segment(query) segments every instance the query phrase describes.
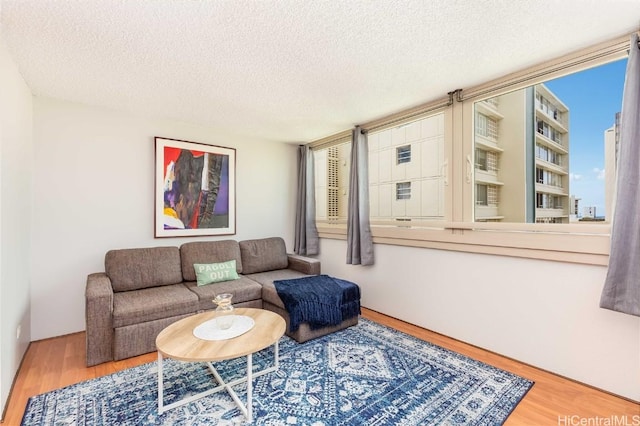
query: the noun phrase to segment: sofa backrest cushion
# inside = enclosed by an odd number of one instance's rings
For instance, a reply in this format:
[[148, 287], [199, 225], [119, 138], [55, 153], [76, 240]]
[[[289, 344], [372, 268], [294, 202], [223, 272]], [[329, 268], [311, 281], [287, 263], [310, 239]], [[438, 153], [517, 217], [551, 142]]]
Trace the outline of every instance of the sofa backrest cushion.
[[271, 238], [248, 240], [239, 242], [243, 265], [243, 274], [249, 274], [269, 271], [273, 270], [284, 269], [288, 268], [288, 257], [286, 251], [286, 247], [283, 239], [279, 237], [271, 237]]
[[203, 264], [220, 263], [235, 260], [237, 273], [243, 273], [243, 266], [238, 242], [234, 240], [225, 240], [221, 241], [202, 241], [185, 243], [180, 248], [180, 253], [182, 269], [182, 275], [185, 281], [196, 281], [197, 279], [194, 268], [194, 264]]
[[120, 249], [108, 251], [105, 256], [105, 272], [110, 279], [114, 293], [118, 292], [174, 284], [182, 282], [182, 275], [180, 261], [180, 253], [178, 247], [155, 247], [149, 248]]

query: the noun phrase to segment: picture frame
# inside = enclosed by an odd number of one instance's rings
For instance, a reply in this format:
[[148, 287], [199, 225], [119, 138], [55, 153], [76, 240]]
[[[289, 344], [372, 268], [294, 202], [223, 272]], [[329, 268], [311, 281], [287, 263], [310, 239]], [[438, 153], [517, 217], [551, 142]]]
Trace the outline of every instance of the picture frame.
[[155, 175], [154, 238], [230, 235], [236, 234], [235, 189], [236, 150], [232, 148], [160, 137], [155, 137]]

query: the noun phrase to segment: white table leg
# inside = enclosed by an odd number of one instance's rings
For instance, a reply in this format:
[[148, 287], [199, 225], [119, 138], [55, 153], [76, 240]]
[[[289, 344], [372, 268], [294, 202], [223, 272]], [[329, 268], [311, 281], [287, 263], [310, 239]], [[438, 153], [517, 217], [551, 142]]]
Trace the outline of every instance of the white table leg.
[[252, 378], [253, 374], [252, 367], [252, 354], [248, 354], [247, 357], [247, 419], [250, 423], [252, 420]]
[[[189, 403], [222, 390], [226, 389], [248, 421], [251, 422], [253, 417], [252, 390], [253, 390], [252, 381], [254, 377], [258, 377], [271, 372], [277, 371], [279, 367], [279, 340], [274, 343], [274, 365], [270, 367], [255, 373], [253, 371], [252, 358], [252, 354], [247, 354], [247, 372], [246, 376], [226, 383], [213, 366], [211, 362], [206, 362], [209, 368], [219, 386], [197, 394], [189, 396], [179, 401], [173, 402], [165, 406], [163, 402], [163, 358], [160, 352], [158, 352], [158, 413], [161, 414], [169, 410]], [[246, 407], [241, 401], [232, 387], [243, 382], [247, 383], [247, 398]]]
[[158, 350], [158, 413], [161, 414], [163, 413], [163, 359], [162, 355]]

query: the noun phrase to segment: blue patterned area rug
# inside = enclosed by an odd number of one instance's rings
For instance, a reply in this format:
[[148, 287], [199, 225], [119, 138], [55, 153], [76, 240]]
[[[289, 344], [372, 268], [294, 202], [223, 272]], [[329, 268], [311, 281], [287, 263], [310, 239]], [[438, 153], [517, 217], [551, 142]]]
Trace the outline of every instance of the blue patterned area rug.
[[[280, 342], [280, 370], [254, 378], [254, 425], [301, 425], [317, 426], [344, 425], [501, 425], [533, 384], [533, 382], [362, 318], [357, 326], [301, 344], [285, 337]], [[217, 393], [159, 415], [157, 409], [157, 364], [154, 362], [33, 397], [28, 401], [22, 425], [236, 425], [245, 423], [244, 417], [226, 391]], [[205, 364], [189, 363], [167, 360], [164, 365], [165, 404], [212, 387], [213, 378]], [[246, 370], [246, 357], [214, 364], [226, 381], [243, 376]], [[254, 355], [254, 368], [259, 369], [271, 365], [274, 351], [270, 348]], [[243, 401], [246, 394], [245, 383], [234, 387]]]

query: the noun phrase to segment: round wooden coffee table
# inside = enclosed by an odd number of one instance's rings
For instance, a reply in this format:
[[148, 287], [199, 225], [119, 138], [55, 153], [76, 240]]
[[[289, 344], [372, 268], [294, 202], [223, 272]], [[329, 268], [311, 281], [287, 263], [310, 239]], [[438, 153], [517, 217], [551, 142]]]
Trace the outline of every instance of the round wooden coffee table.
[[[211, 311], [194, 315], [178, 321], [170, 325], [160, 332], [156, 339], [156, 345], [158, 352], [158, 408], [159, 414], [171, 409], [191, 402], [219, 391], [226, 389], [246, 417], [248, 421], [252, 421], [252, 378], [275, 371], [278, 367], [278, 342], [285, 332], [286, 324], [284, 319], [279, 315], [267, 310], [248, 308], [236, 308], [232, 314], [251, 317], [256, 324], [250, 330], [236, 337], [224, 340], [205, 340], [194, 336], [194, 329], [203, 323], [216, 318], [216, 311]], [[189, 362], [205, 362], [214, 376], [219, 386], [167, 405], [163, 405], [163, 357]], [[210, 362], [236, 358], [247, 355], [247, 376], [230, 382], [226, 384]], [[257, 352], [274, 344], [274, 365], [258, 372], [252, 372], [252, 355]], [[247, 382], [247, 402], [245, 407], [239, 399], [232, 386]]]

